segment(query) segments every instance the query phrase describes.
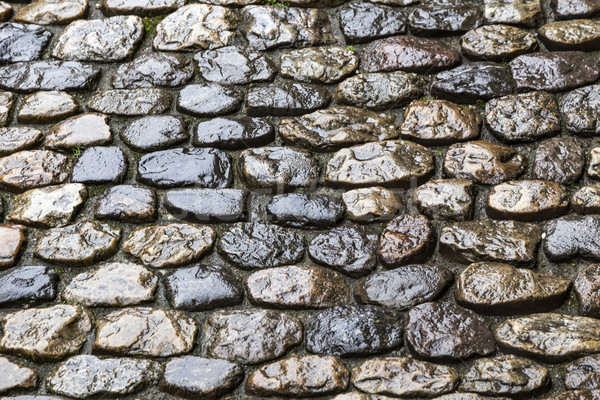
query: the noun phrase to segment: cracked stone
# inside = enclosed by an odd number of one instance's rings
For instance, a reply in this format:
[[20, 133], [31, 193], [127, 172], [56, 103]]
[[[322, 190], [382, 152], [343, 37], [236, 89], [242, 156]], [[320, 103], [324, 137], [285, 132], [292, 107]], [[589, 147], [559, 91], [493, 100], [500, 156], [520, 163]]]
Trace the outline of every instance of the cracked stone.
[[387, 268], [395, 268], [408, 263], [425, 261], [430, 255], [435, 245], [435, 232], [428, 218], [421, 215], [417, 215], [403, 214], [391, 221], [384, 229], [381, 234], [378, 252], [380, 262]]
[[26, 242], [25, 227], [20, 225], [0, 225], [0, 271], [11, 267], [16, 264], [22, 248]]
[[112, 132], [106, 115], [94, 113], [87, 113], [69, 118], [51, 127], [45, 135], [45, 147], [57, 150], [69, 150], [81, 147], [101, 146], [110, 143], [112, 139]]
[[462, 221], [471, 219], [473, 215], [475, 188], [473, 183], [466, 179], [439, 179], [432, 180], [420, 186], [413, 191], [412, 199], [421, 213], [431, 219], [441, 219], [451, 221]]
[[283, 82], [277, 85], [261, 86], [252, 86], [248, 91], [246, 97], [246, 111], [249, 116], [290, 116], [301, 115], [312, 112], [327, 106], [331, 100], [331, 93], [324, 87], [311, 84], [287, 82]]
[[177, 102], [177, 110], [183, 113], [201, 117], [210, 117], [228, 114], [232, 113], [239, 109], [243, 100], [243, 93], [233, 87], [212, 83], [205, 84], [195, 84], [184, 87], [180, 92]]
[[568, 21], [558, 21], [546, 24], [538, 29], [538, 35], [548, 50], [570, 50], [593, 51], [600, 49], [600, 22], [593, 20], [579, 19]]
[[167, 192], [163, 199], [163, 206], [172, 215], [179, 219], [194, 222], [210, 223], [211, 222], [234, 222], [244, 218], [246, 214], [246, 207], [248, 192], [240, 189], [182, 189], [178, 190], [171, 190]]
[[592, 85], [577, 89], [566, 95], [561, 104], [561, 112], [567, 131], [584, 136], [592, 136], [600, 134], [600, 85]]
[[98, 219], [103, 219], [127, 222], [139, 223], [144, 222], [151, 222], [156, 218], [157, 210], [157, 200], [155, 191], [138, 185], [118, 185], [110, 188], [97, 199], [94, 209], [94, 216]]
[[12, 63], [39, 60], [52, 35], [49, 31], [39, 25], [7, 22], [0, 24], [0, 63]]
[[5, 190], [12, 192], [20, 193], [26, 190], [65, 182], [68, 178], [72, 170], [71, 161], [68, 157], [62, 154], [44, 150], [32, 150], [30, 151], [22, 151], [0, 158], [0, 187]]
[[163, 149], [187, 142], [189, 136], [185, 122], [180, 118], [169, 116], [155, 115], [140, 118], [132, 122], [122, 131], [120, 136], [124, 143], [135, 151], [142, 152], [149, 152]]
[[384, 5], [379, 5], [365, 2], [347, 4], [340, 9], [339, 20], [342, 31], [347, 42], [352, 43], [360, 43], [387, 36], [400, 34], [406, 32], [406, 16], [403, 11]]
[[67, 93], [58, 91], [46, 91], [35, 93], [24, 98], [17, 116], [19, 122], [27, 124], [39, 124], [54, 123], [75, 115], [79, 110], [79, 106], [73, 97]]
[[275, 75], [278, 68], [272, 60], [259, 52], [249, 48], [238, 46], [229, 46], [218, 49], [203, 51], [196, 54], [194, 59], [197, 63], [200, 74], [208, 81], [225, 84], [247, 84], [255, 82], [271, 81]]
[[345, 207], [340, 198], [334, 196], [313, 194], [310, 195], [302, 193], [287, 193], [289, 194], [275, 195], [266, 206], [266, 210], [269, 216], [273, 217], [273, 222], [284, 226], [307, 229], [324, 229], [335, 225], [343, 219], [345, 211]]
[[461, 39], [461, 50], [466, 57], [473, 60], [492, 61], [500, 62], [509, 60], [520, 55], [530, 53], [536, 50], [538, 45], [536, 38], [534, 35], [522, 29], [507, 25], [487, 25], [467, 32]]
[[181, 54], [148, 53], [140, 56], [128, 63], [121, 64], [113, 76], [112, 81], [113, 87], [119, 89], [150, 88], [158, 86], [167, 87], [173, 87], [183, 85], [192, 78], [194, 71], [193, 66], [191, 61]]
[[192, 142], [195, 146], [204, 147], [208, 146], [228, 150], [237, 150], [252, 147], [258, 147], [267, 145], [275, 139], [275, 131], [273, 125], [266, 119], [243, 116], [241, 117], [224, 117], [214, 118], [207, 121], [200, 122], [197, 126], [192, 138]]
[[56, 298], [58, 282], [59, 278], [56, 272], [44, 266], [21, 266], [0, 272], [0, 303], [3, 307], [8, 306], [17, 305], [22, 306], [51, 301]]
[[570, 137], [559, 137], [545, 140], [539, 143], [534, 156], [532, 176], [533, 178], [549, 180], [561, 184], [569, 184], [577, 181], [583, 172], [585, 164], [585, 150], [581, 143], [578, 139]]
[[88, 0], [38, 0], [19, 9], [15, 15], [15, 21], [34, 24], [43, 25], [66, 24], [85, 17], [88, 11]]
[[293, 50], [281, 56], [281, 66], [280, 73], [283, 77], [292, 79], [303, 82], [307, 82], [327, 84], [338, 82], [355, 71], [358, 66], [358, 56], [351, 50], [337, 46], [321, 47]]
[[94, 66], [88, 65], [73, 61], [37, 61], [33, 62], [16, 63], [4, 67], [0, 67], [0, 87], [7, 90], [22, 92], [27, 92], [59, 90], [78, 90], [90, 88], [100, 74], [100, 69]]

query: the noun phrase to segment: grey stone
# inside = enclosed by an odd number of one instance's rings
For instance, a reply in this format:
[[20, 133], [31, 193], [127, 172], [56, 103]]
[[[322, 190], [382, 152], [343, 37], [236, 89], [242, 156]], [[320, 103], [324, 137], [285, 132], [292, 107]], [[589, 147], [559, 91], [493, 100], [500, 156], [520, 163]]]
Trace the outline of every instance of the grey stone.
[[595, 239], [600, 232], [600, 216], [583, 216], [569, 215], [551, 221], [546, 224], [545, 229], [544, 250], [548, 257], [554, 261], [569, 260], [578, 256], [595, 259], [600, 259], [600, 244]]
[[99, 92], [93, 95], [87, 102], [87, 107], [91, 110], [102, 113], [123, 116], [142, 116], [150, 114], [158, 114], [167, 111], [170, 107], [172, 99], [170, 93], [162, 89], [153, 88], [147, 89], [118, 89]]
[[178, 219], [195, 222], [235, 222], [245, 217], [248, 192], [240, 189], [182, 189], [168, 191], [163, 199], [163, 205], [166, 210]]
[[121, 64], [113, 76], [112, 81], [112, 86], [119, 89], [150, 88], [158, 86], [167, 87], [173, 87], [183, 85], [192, 78], [194, 71], [192, 62], [184, 56], [180, 54], [147, 53], [140, 56], [128, 63]]
[[282, 77], [288, 78], [303, 82], [311, 82], [316, 83], [329, 84], [337, 82], [355, 71], [358, 66], [358, 57], [352, 50], [337, 46], [329, 47], [318, 47], [303, 49], [293, 50], [281, 56], [281, 66], [280, 73]]
[[55, 91], [44, 91], [35, 93], [24, 98], [17, 116], [19, 122], [24, 123], [41, 124], [57, 122], [74, 115], [79, 111], [79, 106], [73, 97], [65, 92]]
[[561, 112], [567, 131], [584, 136], [592, 136], [600, 134], [600, 85], [592, 85], [577, 89], [566, 95], [561, 104]]
[[34, 62], [16, 63], [11, 65], [0, 67], [0, 87], [7, 90], [22, 92], [33, 92], [43, 90], [78, 90], [90, 88], [100, 74], [100, 69], [94, 66], [88, 65], [73, 61], [38, 61]]
[[325, 87], [302, 83], [283, 82], [277, 85], [261, 86], [251, 86], [246, 96], [246, 111], [249, 116], [264, 116], [268, 115], [279, 116], [292, 116], [305, 114], [326, 107], [329, 103], [332, 97], [329, 91]]
[[379, 186], [374, 187], [349, 190], [342, 194], [342, 198], [346, 206], [346, 215], [348, 219], [356, 222], [365, 223], [390, 220], [405, 209], [401, 197], [393, 191]]
[[3, 381], [0, 385], [0, 393], [16, 389], [31, 389], [37, 386], [38, 377], [35, 371], [26, 367], [21, 366], [15, 363], [11, 362], [8, 358], [0, 357], [0, 371], [3, 377]]
[[58, 278], [58, 274], [53, 270], [43, 266], [21, 266], [0, 272], [0, 305], [4, 306], [19, 305], [29, 305], [54, 300], [57, 294]]
[[71, 160], [67, 157], [59, 153], [45, 150], [33, 150], [31, 151], [22, 151], [0, 158], [0, 187], [5, 190], [19, 193], [26, 190], [65, 182], [71, 173]]
[[41, 142], [44, 135], [41, 131], [33, 128], [25, 127], [9, 127], [5, 128], [0, 128], [0, 156], [6, 156], [13, 153], [33, 148], [40, 142]]
[[568, 184], [576, 182], [583, 172], [585, 161], [585, 151], [581, 141], [572, 137], [560, 137], [556, 138], [547, 139], [539, 143], [534, 156], [532, 176], [534, 178], [547, 180], [562, 184]]
[[475, 187], [473, 183], [466, 179], [439, 179], [432, 180], [420, 186], [413, 191], [412, 200], [421, 213], [432, 219], [442, 219], [452, 221], [462, 221], [471, 219], [473, 215]]
[[243, 99], [243, 93], [233, 87], [212, 83], [205, 84], [195, 84], [186, 86], [180, 92], [177, 102], [177, 110], [183, 113], [201, 117], [216, 116], [234, 113], [241, 106]]
[[50, 149], [63, 150], [69, 150], [81, 147], [99, 146], [107, 144], [112, 140], [112, 132], [108, 122], [108, 116], [95, 113], [86, 113], [69, 118], [51, 127], [45, 135], [45, 146]]
[[535, 28], [544, 18], [544, 14], [540, 0], [484, 0], [483, 11], [486, 24], [504, 24], [517, 25], [529, 28]]
[[141, 2], [134, 0], [102, 0], [99, 6], [102, 12], [106, 15], [128, 15], [133, 14], [143, 16], [150, 16], [163, 15], [172, 12], [185, 5], [187, 0], [148, 0]]
[[445, 2], [441, 1], [436, 3], [418, 6], [408, 15], [408, 23], [411, 33], [419, 35], [450, 35], [465, 32], [476, 28], [482, 24], [482, 13], [477, 4], [471, 4], [465, 1], [461, 1]]
[[88, 11], [88, 0], [37, 0], [19, 9], [15, 15], [15, 21], [42, 25], [65, 24], [81, 18], [85, 17]]
[[599, 12], [600, 12], [600, 4], [592, 0], [552, 0], [551, 5], [556, 19], [561, 20], [582, 17], [590, 17]]
[[597, 389], [600, 385], [600, 360], [598, 355], [591, 355], [574, 361], [566, 365], [564, 369], [564, 382], [566, 387], [570, 389]]
[[155, 115], [140, 118], [130, 123], [120, 135], [123, 142], [136, 151], [141, 152], [146, 152], [164, 149], [179, 144], [186, 142], [189, 138], [189, 134], [185, 122], [180, 118], [169, 116]]
[[487, 25], [467, 32], [461, 39], [461, 49], [464, 55], [472, 60], [495, 61], [506, 61], [520, 55], [530, 53], [536, 50], [538, 45], [537, 41], [534, 35], [522, 29], [507, 25]]
[[271, 216], [274, 222], [281, 225], [291, 227], [309, 229], [325, 229], [335, 225], [343, 219], [345, 211], [345, 207], [340, 198], [333, 196], [327, 195], [296, 193], [287, 193], [289, 194], [275, 195], [266, 206], [267, 214]]
[[4, 127], [7, 124], [10, 112], [12, 108], [14, 97], [13, 93], [9, 92], [0, 92], [0, 127]]
[[97, 199], [94, 209], [94, 216], [98, 219], [103, 219], [137, 223], [144, 222], [151, 222], [156, 218], [157, 210], [157, 200], [155, 191], [151, 189], [137, 185], [118, 185], [110, 188]]
[[197, 63], [200, 74], [208, 81], [225, 84], [245, 84], [272, 80], [277, 71], [277, 67], [271, 59], [259, 52], [249, 48], [238, 46], [229, 46], [218, 49], [199, 52], [194, 58]]
[[40, 59], [43, 51], [49, 42], [51, 37], [51, 33], [43, 27], [36, 25], [7, 22], [0, 24], [0, 63], [11, 63], [36, 60]]
[[250, 147], [258, 147], [266, 145], [275, 139], [274, 126], [266, 119], [243, 116], [241, 117], [226, 117], [214, 118], [207, 121], [200, 122], [195, 129], [193, 136], [192, 141], [195, 146], [203, 147], [207, 146], [214, 147], [221, 149], [232, 150], [244, 149]]
[[102, 147], [98, 146], [85, 149], [78, 158], [73, 168], [71, 179], [72, 181], [92, 185], [97, 185], [109, 183], [121, 183], [126, 177], [128, 166], [128, 160], [123, 150], [118, 147]]
[[342, 7], [339, 14], [340, 25], [345, 38], [349, 43], [358, 43], [396, 34], [404, 33], [406, 29], [406, 14], [401, 10], [387, 6], [374, 4], [367, 2], [360, 2], [358, 3], [351, 3]]

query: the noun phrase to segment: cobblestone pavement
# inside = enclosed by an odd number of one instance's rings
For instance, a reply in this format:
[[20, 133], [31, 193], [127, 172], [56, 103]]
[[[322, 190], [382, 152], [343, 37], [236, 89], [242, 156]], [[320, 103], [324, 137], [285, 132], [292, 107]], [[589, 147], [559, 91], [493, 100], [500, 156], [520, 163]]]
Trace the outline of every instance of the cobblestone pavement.
[[600, 69], [600, 0], [351, 0], [206, 0], [39, 0], [31, 2], [0, 2], [0, 234], [0, 391], [1, 399], [205, 399], [314, 398], [344, 400], [432, 398], [458, 400], [502, 398], [583, 400], [600, 398], [600, 261]]

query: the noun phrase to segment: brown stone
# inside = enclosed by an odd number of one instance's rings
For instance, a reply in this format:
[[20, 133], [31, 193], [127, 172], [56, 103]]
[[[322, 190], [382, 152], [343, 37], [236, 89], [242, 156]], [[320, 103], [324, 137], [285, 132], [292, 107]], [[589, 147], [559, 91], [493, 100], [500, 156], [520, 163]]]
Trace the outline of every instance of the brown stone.
[[600, 49], [600, 22], [596, 20], [586, 19], [579, 19], [567, 21], [558, 21], [546, 24], [538, 29], [538, 35], [548, 50], [570, 50], [593, 51]]
[[45, 150], [33, 150], [31, 151], [22, 151], [0, 159], [0, 188], [11, 192], [15, 192], [19, 193], [29, 189], [62, 183], [66, 181], [69, 176], [72, 167], [70, 158], [65, 155]]
[[571, 198], [571, 205], [574, 211], [580, 214], [596, 214], [600, 213], [600, 184], [593, 184], [591, 185], [583, 186], [574, 193]]
[[107, 144], [112, 140], [112, 133], [108, 122], [108, 118], [106, 115], [94, 113], [87, 113], [69, 118], [51, 127], [46, 134], [45, 143], [46, 147], [51, 149], [68, 150], [83, 147], [99, 146]]
[[378, 252], [380, 261], [387, 267], [391, 268], [413, 262], [420, 262], [424, 261], [429, 257], [435, 243], [434, 244], [435, 233], [430, 221], [425, 216], [404, 214], [391, 221], [382, 232]]
[[412, 198], [421, 213], [432, 219], [436, 220], [441, 219], [453, 221], [461, 221], [471, 219], [473, 214], [475, 187], [473, 183], [466, 179], [439, 179], [432, 180], [420, 186], [414, 190]]
[[0, 270], [8, 269], [13, 266], [16, 262], [22, 247], [26, 243], [26, 238], [24, 233], [26, 228], [20, 225], [0, 225]]
[[574, 290], [578, 300], [578, 311], [580, 315], [596, 318], [600, 318], [600, 264], [592, 264], [580, 272], [577, 276], [574, 282]]
[[532, 52], [537, 48], [537, 41], [534, 35], [522, 29], [506, 25], [487, 25], [467, 32], [461, 39], [461, 47], [463, 54], [470, 59], [474, 60], [491, 61], [504, 61], [520, 55]]

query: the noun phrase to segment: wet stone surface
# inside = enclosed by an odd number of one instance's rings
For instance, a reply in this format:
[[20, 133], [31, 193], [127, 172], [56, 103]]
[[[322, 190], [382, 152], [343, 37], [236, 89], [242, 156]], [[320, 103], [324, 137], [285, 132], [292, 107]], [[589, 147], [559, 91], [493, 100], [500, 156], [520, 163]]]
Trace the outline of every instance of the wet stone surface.
[[540, 0], [484, 0], [484, 5], [483, 9], [485, 22], [489, 24], [506, 24], [517, 25], [529, 28], [534, 28], [543, 20], [544, 14]]
[[429, 219], [421, 215], [416, 216], [407, 214], [403, 214], [391, 221], [384, 229], [380, 237], [380, 241], [378, 251], [379, 260], [385, 266], [389, 268], [394, 268], [408, 263], [425, 261], [430, 255], [434, 241], [435, 236], [435, 232]]
[[251, 49], [239, 46], [229, 46], [217, 49], [199, 52], [194, 58], [197, 63], [200, 74], [208, 81], [225, 84], [247, 84], [253, 82], [271, 81], [277, 71], [277, 67], [273, 61], [259, 52]]
[[243, 94], [239, 91], [231, 87], [219, 84], [210, 84], [203, 84], [189, 85], [181, 90], [177, 103], [177, 108], [180, 112], [200, 117], [204, 117], [230, 114], [239, 108], [243, 99]]
[[80, 147], [101, 146], [109, 143], [112, 139], [112, 132], [109, 125], [107, 116], [96, 113], [86, 113], [65, 119], [51, 127], [46, 134], [44, 143], [47, 148], [58, 150], [68, 150]]
[[573, 361], [565, 366], [565, 387], [572, 389], [592, 389], [597, 388], [600, 383], [600, 361], [598, 355], [592, 355]]
[[234, 222], [244, 218], [246, 212], [247, 192], [239, 189], [181, 189], [168, 191], [163, 200], [163, 206], [174, 216], [178, 219], [195, 222]]
[[52, 300], [56, 297], [57, 293], [58, 274], [54, 270], [41, 266], [21, 266], [0, 272], [0, 304], [4, 306], [13, 305], [35, 304]]
[[600, 316], [600, 307], [598, 307], [598, 295], [600, 271], [600, 266], [597, 264], [592, 264], [580, 272], [577, 276], [573, 284], [575, 293], [579, 302], [578, 312], [581, 316], [596, 317]]
[[42, 141], [43, 133], [39, 130], [33, 128], [23, 127], [10, 127], [6, 128], [0, 128], [0, 155], [5, 156], [23, 150], [27, 150], [32, 148]]
[[131, 62], [123, 64], [118, 68], [113, 77], [112, 82], [113, 87], [120, 89], [126, 89], [162, 86], [168, 87], [181, 85], [190, 80], [193, 75], [193, 67], [191, 62], [185, 56], [160, 53], [151, 53], [140, 56]]
[[88, 2], [84, 0], [64, 0], [60, 1], [52, 0], [37, 0], [26, 5], [18, 10], [15, 15], [15, 21], [34, 24], [43, 25], [66, 24], [80, 18], [84, 18], [88, 10]]
[[21, 388], [35, 388], [37, 385], [37, 374], [32, 370], [14, 363], [7, 358], [1, 357], [0, 360], [0, 370], [3, 374], [4, 382], [0, 384], [0, 393], [14, 389]]
[[416, 7], [408, 16], [408, 24], [412, 33], [419, 35], [440, 35], [455, 34], [471, 30], [478, 27], [482, 22], [482, 17], [480, 9], [475, 5], [471, 5], [466, 2], [456, 1], [444, 4], [444, 2], [428, 5], [427, 4]]
[[6, 269], [11, 267], [15, 264], [22, 249], [26, 242], [25, 230], [26, 230], [25, 226], [19, 225], [14, 225], [0, 225], [0, 237], [1, 241], [0, 250], [0, 269]]
[[564, 260], [579, 256], [594, 259], [600, 259], [600, 246], [594, 239], [600, 230], [600, 216], [566, 216], [551, 221], [545, 225], [544, 251], [551, 260]]
[[0, 187], [5, 190], [19, 193], [26, 190], [50, 185], [62, 183], [66, 181], [71, 172], [72, 167], [71, 160], [62, 154], [44, 150], [33, 150], [29, 151], [21, 151], [2, 158], [0, 158]]
[[197, 126], [192, 137], [192, 141], [194, 145], [202, 147], [213, 147], [226, 150], [235, 150], [263, 146], [273, 141], [275, 137], [274, 128], [267, 119], [263, 118], [241, 117], [220, 117], [201, 122]]
[[400, 10], [384, 5], [374, 4], [367, 2], [362, 2], [358, 3], [351, 3], [343, 7], [340, 12], [340, 25], [345, 38], [350, 42], [355, 43], [363, 42], [378, 38], [397, 34], [404, 33], [406, 29], [406, 15]]
[[72, 90], [89, 88], [99, 75], [100, 71], [98, 68], [75, 61], [37, 61], [31, 62], [17, 63], [2, 67], [0, 67], [0, 87], [4, 89], [20, 92], [33, 92], [41, 90]]
[[294, 50], [286, 54], [282, 55], [280, 74], [284, 77], [303, 82], [323, 83], [327, 84], [339, 81], [356, 70], [358, 66], [358, 58], [353, 51], [345, 48], [332, 46]]
[[42, 27], [31, 24], [7, 23], [0, 24], [0, 48], [1, 54], [0, 59], [0, 63], [12, 63], [26, 61], [39, 60], [44, 49], [49, 42], [51, 37], [51, 33]]
[[551, 4], [556, 17], [558, 20], [569, 19], [579, 17], [590, 17], [594, 14], [600, 12], [600, 5], [590, 0], [554, 0]]
[[600, 48], [600, 22], [593, 20], [574, 20], [570, 21], [559, 21], [547, 24], [539, 28], [538, 35], [548, 50], [572, 50], [593, 51]]
[[324, 88], [313, 84], [285, 82], [278, 85], [260, 86], [251, 86], [246, 95], [246, 111], [249, 116], [292, 116], [305, 114], [326, 107], [329, 103], [331, 99], [331, 93]]
[[355, 222], [364, 223], [389, 220], [394, 218], [404, 207], [401, 197], [393, 191], [382, 187], [377, 186], [375, 187], [349, 190], [342, 194], [342, 198], [346, 206], [346, 214], [348, 219]]
[[537, 48], [537, 41], [534, 35], [522, 29], [506, 25], [487, 25], [470, 31], [463, 36], [461, 40], [461, 49], [465, 56], [472, 60], [493, 61], [503, 61], [508, 60], [520, 55], [532, 52]]
[[117, 147], [90, 147], [82, 152], [73, 167], [71, 178], [72, 182], [85, 183], [85, 184], [98, 185], [108, 183], [121, 183], [124, 179], [127, 172], [128, 164], [128, 160], [123, 150]]
[[600, 185], [596, 184], [584, 186], [577, 190], [572, 196], [570, 200], [573, 210], [579, 214], [598, 214], [600, 211]]
[[473, 214], [474, 202], [474, 185], [469, 179], [440, 179], [438, 180], [432, 180], [414, 190], [412, 199], [414, 204], [418, 207], [419, 211], [431, 219], [441, 219], [453, 221], [462, 221], [471, 219]]
[[600, 133], [600, 85], [592, 85], [577, 89], [567, 94], [561, 104], [561, 110], [565, 124], [567, 130], [578, 135], [588, 136]]
[[124, 131], [122, 131], [120, 136], [124, 143], [134, 150], [140, 152], [147, 152], [159, 150], [171, 147], [186, 142], [189, 138], [185, 122], [180, 118], [169, 116], [147, 116], [136, 120], [129, 124]]
[[310, 195], [299, 193], [288, 193], [290, 194], [275, 195], [267, 205], [267, 213], [273, 218], [273, 222], [284, 226], [309, 229], [321, 229], [335, 225], [343, 218], [345, 210], [344, 203], [337, 197], [325, 195]]
[[585, 153], [581, 142], [575, 138], [569, 137], [548, 139], [540, 142], [535, 152], [532, 175], [534, 178], [550, 180], [562, 184], [570, 184], [576, 181], [582, 174], [585, 162]]
[[97, 200], [94, 207], [94, 214], [97, 219], [104, 220], [111, 220], [129, 222], [150, 222], [155, 219], [157, 211], [157, 204], [156, 193], [151, 189], [136, 185], [118, 185], [109, 189], [100, 196]]
[[18, 113], [18, 121], [24, 123], [40, 124], [57, 122], [62, 120], [75, 114], [79, 111], [79, 107], [74, 98], [65, 92], [55, 91], [38, 92], [24, 98], [20, 109]]

